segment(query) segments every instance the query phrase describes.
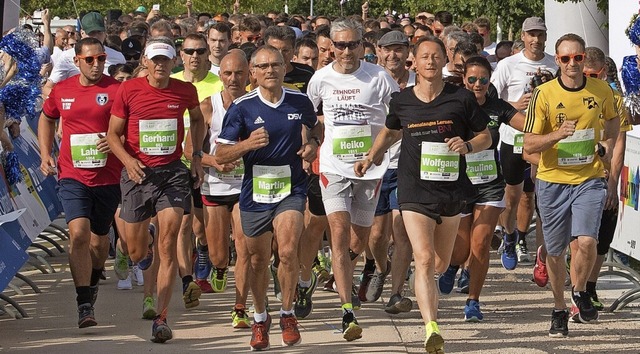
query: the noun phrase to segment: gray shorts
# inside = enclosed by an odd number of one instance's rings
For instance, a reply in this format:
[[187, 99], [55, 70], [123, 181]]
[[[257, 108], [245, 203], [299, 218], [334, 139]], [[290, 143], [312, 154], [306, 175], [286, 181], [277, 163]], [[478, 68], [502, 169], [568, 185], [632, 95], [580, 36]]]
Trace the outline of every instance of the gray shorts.
[[244, 211], [240, 210], [241, 224], [244, 234], [248, 237], [257, 237], [267, 232], [274, 232], [273, 221], [280, 213], [291, 210], [297, 211], [303, 214], [306, 207], [306, 197], [303, 195], [290, 195], [278, 203], [276, 207], [270, 210], [256, 212]]
[[605, 179], [595, 178], [586, 181], [578, 185], [559, 184], [546, 182], [538, 179], [536, 185], [536, 190], [545, 244], [548, 254], [552, 256], [559, 256], [563, 254], [566, 248], [573, 239], [579, 236], [585, 236], [592, 237], [597, 240], [607, 191]]
[[321, 173], [320, 178], [320, 183], [323, 201], [327, 215], [335, 212], [346, 211], [350, 213], [351, 219], [351, 223], [359, 226], [366, 227], [372, 226], [378, 201], [380, 194], [381, 179], [367, 180], [352, 179], [339, 175], [328, 173]]

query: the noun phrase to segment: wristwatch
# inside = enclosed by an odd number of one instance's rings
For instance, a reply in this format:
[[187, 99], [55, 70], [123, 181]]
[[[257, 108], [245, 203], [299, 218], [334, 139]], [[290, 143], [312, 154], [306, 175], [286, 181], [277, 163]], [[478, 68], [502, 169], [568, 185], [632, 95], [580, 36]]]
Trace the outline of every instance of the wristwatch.
[[468, 151], [468, 153], [471, 153], [473, 151], [473, 147], [471, 143], [468, 141], [464, 143]]
[[203, 157], [203, 151], [201, 150], [196, 150], [198, 151], [193, 151], [192, 156], [192, 158], [198, 157], [201, 158]]

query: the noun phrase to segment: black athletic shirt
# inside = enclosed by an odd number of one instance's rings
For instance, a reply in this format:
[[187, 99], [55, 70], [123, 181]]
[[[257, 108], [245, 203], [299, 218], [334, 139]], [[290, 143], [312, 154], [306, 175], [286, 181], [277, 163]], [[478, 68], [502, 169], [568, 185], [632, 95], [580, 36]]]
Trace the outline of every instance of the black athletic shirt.
[[310, 80], [314, 73], [314, 69], [307, 65], [295, 62], [291, 62], [293, 70], [285, 74], [284, 82], [293, 85], [297, 88], [303, 93], [307, 94], [306, 93], [307, 86]]
[[398, 195], [399, 203], [448, 203], [471, 199], [476, 194], [475, 189], [466, 175], [466, 165], [464, 158], [460, 158], [458, 181], [428, 181], [420, 179], [421, 142], [434, 142], [443, 143], [446, 138], [452, 138], [458, 136], [467, 141], [474, 137], [474, 132], [481, 132], [486, 128], [490, 118], [482, 110], [478, 104], [474, 95], [469, 91], [451, 84], [445, 84], [442, 93], [431, 102], [426, 103], [418, 99], [415, 94], [412, 86], [392, 95], [389, 111], [386, 121], [386, 127], [395, 130], [403, 129], [401, 148], [398, 169]]

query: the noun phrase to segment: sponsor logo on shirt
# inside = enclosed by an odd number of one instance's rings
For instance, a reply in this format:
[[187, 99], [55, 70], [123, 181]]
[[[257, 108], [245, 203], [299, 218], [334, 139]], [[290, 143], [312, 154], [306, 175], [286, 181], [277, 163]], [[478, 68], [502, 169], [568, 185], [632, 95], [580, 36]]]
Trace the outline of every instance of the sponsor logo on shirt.
[[254, 124], [264, 124], [264, 121], [259, 115], [254, 122]]
[[75, 98], [61, 98], [62, 108], [64, 110], [70, 110], [71, 108], [71, 104], [75, 102]]
[[565, 109], [565, 107], [561, 101], [556, 107], [556, 109]]
[[167, 107], [169, 109], [179, 109], [179, 104], [168, 104]]
[[298, 113], [292, 113], [288, 114], [288, 120], [301, 120], [302, 114]]
[[593, 109], [597, 107], [599, 107], [598, 103], [596, 102], [594, 97], [583, 97], [583, 104], [587, 106], [588, 109]]
[[98, 93], [96, 96], [96, 101], [98, 105], [103, 106], [107, 104], [108, 102], [108, 94], [106, 93]]

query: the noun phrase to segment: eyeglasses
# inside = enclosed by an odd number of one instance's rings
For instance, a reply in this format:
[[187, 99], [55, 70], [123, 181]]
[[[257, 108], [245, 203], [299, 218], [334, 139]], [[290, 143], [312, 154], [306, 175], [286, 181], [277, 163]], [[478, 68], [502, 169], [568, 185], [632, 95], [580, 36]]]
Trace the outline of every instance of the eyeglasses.
[[79, 59], [83, 59], [87, 64], [92, 65], [96, 59], [99, 63], [103, 63], [106, 61], [107, 57], [107, 55], [105, 54], [97, 54], [99, 55], [89, 56], [82, 56], [78, 55], [77, 58]]
[[364, 55], [364, 59], [365, 61], [370, 63], [374, 63], [376, 62], [377, 56], [375, 54], [371, 53]]
[[555, 56], [559, 59], [561, 63], [566, 64], [570, 62], [573, 59], [575, 63], [579, 63], [583, 62], [585, 58], [585, 53], [580, 53], [582, 54], [565, 55], [561, 56]]
[[193, 55], [195, 53], [199, 54], [197, 55], [202, 55], [206, 53], [207, 48], [183, 48], [182, 50], [185, 54], [189, 55]]
[[279, 69], [283, 67], [283, 63], [281, 62], [273, 62], [271, 63], [261, 63], [252, 65], [254, 66], [254, 67], [263, 71], [265, 71], [270, 68], [274, 70]]
[[338, 42], [339, 41], [333, 41], [333, 44], [337, 50], [344, 50], [348, 48], [350, 50], [354, 50], [361, 45], [361, 41], [359, 40], [357, 41], [350, 41], [346, 42], [342, 41]]
[[471, 76], [467, 78], [467, 82], [470, 84], [474, 84], [478, 81], [479, 81], [481, 85], [487, 85], [489, 82], [489, 78], [487, 77], [481, 77]]
[[593, 78], [599, 78], [600, 76], [603, 72], [605, 68], [606, 67], [602, 67], [601, 70], [597, 71], [585, 70], [583, 71], [584, 75]]
[[261, 35], [250, 35], [248, 36], [247, 37], [247, 41], [251, 42], [255, 42], [261, 39]]

